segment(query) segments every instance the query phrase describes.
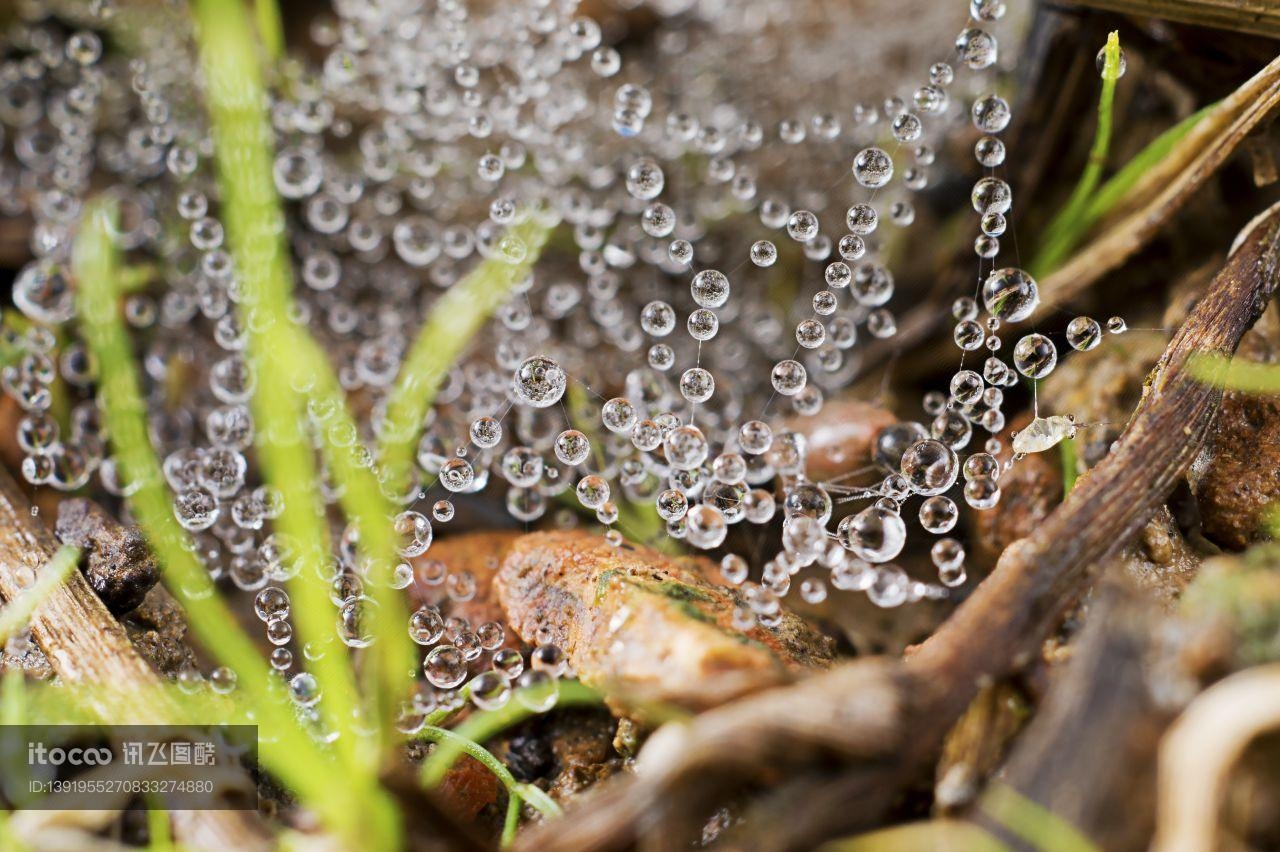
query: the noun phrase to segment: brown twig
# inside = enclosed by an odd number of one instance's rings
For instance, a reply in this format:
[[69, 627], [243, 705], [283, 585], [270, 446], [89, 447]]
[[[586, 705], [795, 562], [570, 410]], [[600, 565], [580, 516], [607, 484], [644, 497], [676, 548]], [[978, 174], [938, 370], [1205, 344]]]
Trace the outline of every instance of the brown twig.
[[[55, 673], [65, 683], [109, 683], [126, 693], [134, 685], [140, 694], [157, 693], [161, 680], [133, 648], [123, 627], [113, 618], [79, 571], [75, 572], [35, 610], [30, 621], [32, 635], [48, 659]], [[31, 506], [8, 472], [0, 465], [0, 597], [8, 601], [19, 595], [59, 547], [51, 532], [33, 516]], [[241, 811], [187, 811], [174, 813], [174, 832], [183, 843], [199, 849], [265, 848], [265, 838], [255, 816]], [[141, 701], [137, 705], [136, 723], [163, 723], [163, 716]], [[91, 708], [108, 717], [116, 710], [112, 702]], [[98, 690], [86, 690], [85, 699], [93, 704], [99, 701]]]
[[[34, 613], [31, 620], [32, 633], [60, 678], [69, 683], [85, 681], [108, 682], [152, 682], [156, 677], [143, 660], [133, 651], [123, 627], [113, 618], [79, 572], [73, 572], [65, 585], [52, 594]], [[52, 535], [32, 514], [30, 505], [6, 470], [0, 470], [0, 565], [0, 596], [9, 601], [21, 593], [38, 571], [56, 552], [59, 545]]]
[[[755, 718], [766, 706], [780, 717], [830, 713], [838, 706], [848, 735], [840, 744], [843, 754], [861, 754], [848, 770], [815, 790], [785, 834], [771, 838], [783, 848], [805, 849], [836, 832], [865, 828], [879, 821], [901, 791], [927, 773], [946, 734], [984, 684], [1009, 675], [1030, 660], [1089, 583], [1095, 567], [1112, 559], [1171, 491], [1199, 452], [1220, 402], [1221, 388], [1193, 379], [1185, 365], [1197, 353], [1231, 354], [1260, 314], [1280, 279], [1280, 215], [1275, 211], [1255, 222], [1165, 351], [1119, 444], [1072, 492], [1032, 535], [1008, 547], [991, 574], [941, 628], [901, 664], [859, 660], [789, 687], [751, 697]], [[739, 756], [753, 728], [740, 726], [732, 705], [694, 719], [680, 736], [686, 744], [714, 740], [735, 745], [716, 751], [663, 748], [641, 755], [641, 773], [589, 795], [569, 819], [528, 832], [521, 842], [522, 849], [571, 850], [631, 848], [644, 836], [668, 838], [673, 848], [684, 840], [663, 815], [679, 809], [695, 778], [702, 791], [738, 787], [759, 777], [811, 763], [811, 752], [787, 748], [797, 733], [776, 728], [767, 765], [748, 772]], [[864, 685], [874, 684], [874, 701], [847, 687], [852, 669], [864, 669]], [[892, 727], [877, 716], [888, 703], [902, 708]], [[896, 691], [896, 701], [886, 698], [885, 690]]]

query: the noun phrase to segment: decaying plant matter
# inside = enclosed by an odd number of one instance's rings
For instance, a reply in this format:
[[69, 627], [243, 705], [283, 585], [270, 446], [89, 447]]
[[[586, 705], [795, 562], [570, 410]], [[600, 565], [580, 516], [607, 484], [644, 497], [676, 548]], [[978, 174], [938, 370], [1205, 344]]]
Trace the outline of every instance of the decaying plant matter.
[[[163, 681], [135, 650], [121, 624], [116, 621], [82, 574], [72, 570], [65, 583], [43, 599], [30, 618], [31, 632], [54, 673], [65, 683], [113, 683], [123, 693], [145, 697], [138, 710], [138, 723], [160, 723], [166, 716], [160, 708], [149, 714], [147, 701], [158, 700], [154, 689]], [[10, 475], [0, 467], [0, 597], [13, 602], [30, 585], [36, 569], [59, 551], [56, 539], [40, 521]], [[255, 818], [240, 811], [199, 811], [180, 814], [174, 824], [175, 836], [197, 848], [267, 849], [267, 837]], [[32, 814], [30, 842], [37, 842], [46, 819]], [[145, 572], [149, 554], [124, 570]], [[99, 709], [108, 716], [115, 714], [118, 705], [109, 703]], [[20, 823], [13, 828], [21, 835], [25, 827]]]
[[506, 555], [495, 588], [515, 632], [530, 643], [539, 629], [548, 631], [583, 682], [600, 686], [624, 701], [628, 697], [702, 710], [828, 665], [832, 660], [831, 642], [789, 611], [782, 610], [772, 628], [735, 626], [734, 610], [746, 608], [741, 592], [707, 580], [715, 568], [709, 560], [673, 560], [651, 550], [625, 545], [613, 547], [598, 536], [580, 533], [548, 533], [523, 536]]

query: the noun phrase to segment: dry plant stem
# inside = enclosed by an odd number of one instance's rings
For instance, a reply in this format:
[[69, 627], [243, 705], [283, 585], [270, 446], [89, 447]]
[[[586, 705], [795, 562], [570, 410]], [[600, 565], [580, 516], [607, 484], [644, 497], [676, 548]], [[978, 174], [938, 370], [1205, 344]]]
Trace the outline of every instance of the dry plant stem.
[[1229, 677], [1202, 693], [1175, 723], [1161, 745], [1158, 768], [1158, 811], [1157, 832], [1152, 848], [1154, 852], [1189, 852], [1217, 848], [1216, 829], [1230, 770], [1256, 736], [1280, 727], [1280, 663], [1249, 669]]
[[[79, 571], [72, 571], [66, 583], [57, 588], [31, 616], [31, 632], [59, 678], [66, 683], [110, 683], [123, 693], [133, 685], [140, 691], [156, 692], [162, 682], [133, 648], [123, 627], [113, 618]], [[34, 570], [50, 559], [60, 546], [46, 527], [31, 513], [31, 506], [8, 472], [0, 466], [0, 595], [8, 602], [24, 591], [17, 578], [28, 569]], [[254, 816], [242, 811], [188, 811], [173, 814], [175, 834], [185, 843], [197, 849], [262, 849], [267, 845]], [[147, 714], [146, 702], [138, 703], [136, 723], [143, 723]], [[93, 708], [105, 714], [113, 713], [117, 705], [110, 703]], [[96, 702], [99, 691], [86, 690], [87, 701]], [[150, 721], [163, 723], [163, 714], [156, 714]]]
[[[643, 830], [645, 850], [686, 848], [681, 834], [671, 830], [647, 831], [644, 826], [656, 818], [682, 823], [691, 818], [722, 789], [721, 782], [751, 776], [762, 766], [782, 766], [832, 752], [851, 760], [871, 759], [898, 746], [901, 697], [908, 691], [895, 679], [893, 663], [883, 660], [870, 660], [854, 665], [847, 665], [790, 686], [764, 691], [699, 715], [689, 725], [668, 725], [658, 730], [645, 746], [634, 781], [603, 785], [565, 818], [547, 826], [531, 827], [517, 839], [517, 850], [577, 850], [626, 848], [640, 842]], [[679, 789], [679, 796], [666, 795]]]
[[1155, 17], [1199, 26], [1240, 31], [1280, 38], [1280, 7], [1272, 0], [1074, 0], [1075, 5], [1147, 17]]
[[1129, 196], [1138, 206], [1107, 225], [1099, 237], [1082, 248], [1066, 263], [1040, 282], [1042, 308], [1068, 300], [1087, 289], [1142, 249], [1224, 163], [1254, 129], [1280, 109], [1280, 59], [1279, 57], [1224, 100], [1179, 142], [1161, 164], [1152, 170], [1134, 187]]
[[[792, 820], [783, 848], [803, 849], [835, 834], [876, 825], [898, 793], [927, 773], [946, 734], [985, 683], [1008, 675], [1029, 660], [1090, 582], [1094, 568], [1111, 560], [1172, 490], [1199, 452], [1221, 400], [1221, 388], [1195, 379], [1184, 368], [1196, 353], [1231, 354], [1274, 292], [1280, 275], [1280, 214], [1256, 223], [1168, 346], [1118, 447], [1084, 479], [1032, 535], [1007, 548], [992, 574], [931, 638], [899, 665], [871, 659], [847, 664], [788, 688], [772, 690], [695, 718], [678, 736], [685, 748], [663, 747], [642, 755], [638, 776], [603, 786], [552, 828], [528, 830], [517, 846], [530, 850], [631, 849], [643, 835], [679, 837], [653, 815], [690, 792], [692, 778], [709, 789], [713, 780], [741, 785], [753, 776], [746, 766], [778, 772], [804, 762], [820, 744], [852, 761], [854, 766], [829, 784], [828, 808], [809, 808], [806, 821]], [[789, 726], [773, 722], [766, 745], [760, 743], [759, 719], [771, 713], [778, 718], [839, 714], [843, 735], [835, 743], [816, 743], [806, 720]], [[886, 706], [898, 707], [892, 725], [882, 716]], [[860, 672], [862, 687], [850, 690], [856, 672]]]
[[[1113, 561], [1087, 609], [1083, 631], [1072, 641], [1072, 659], [1055, 678], [1039, 711], [1019, 740], [1000, 777], [1002, 783], [1045, 808], [1107, 850], [1144, 850], [1153, 828], [1154, 808], [1150, 797], [1133, 792], [1154, 789], [1154, 756], [1170, 714], [1159, 708], [1147, 687], [1147, 671], [1153, 658], [1158, 615], [1155, 602], [1123, 579], [1123, 563]], [[983, 797], [981, 809], [993, 827], [1000, 826], [1001, 803], [1009, 797], [998, 794]]]
[[[51, 593], [43, 605], [37, 608], [31, 619], [32, 633], [59, 677], [66, 681], [155, 682], [157, 678], [141, 657], [135, 653], [122, 626], [114, 619], [89, 587], [83, 576], [77, 571], [70, 574], [66, 583]], [[35, 571], [52, 557], [60, 546], [53, 536], [31, 512], [31, 507], [8, 472], [0, 468], [0, 594], [9, 602], [24, 591], [18, 576], [28, 570]]]

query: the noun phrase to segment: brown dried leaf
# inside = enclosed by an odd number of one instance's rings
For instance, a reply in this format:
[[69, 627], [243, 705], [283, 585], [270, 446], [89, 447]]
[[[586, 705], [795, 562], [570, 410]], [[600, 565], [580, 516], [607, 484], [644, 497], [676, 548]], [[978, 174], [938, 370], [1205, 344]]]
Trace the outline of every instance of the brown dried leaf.
[[743, 694], [790, 680], [798, 671], [826, 665], [832, 658], [831, 642], [791, 613], [784, 611], [781, 623], [775, 630], [757, 626], [743, 633], [732, 626], [734, 607], [746, 607], [742, 592], [709, 582], [710, 560], [694, 558], [671, 559], [656, 551], [625, 543], [615, 548], [601, 537], [583, 532], [548, 532], [526, 535], [513, 544], [495, 583], [511, 627], [528, 643], [541, 635], [564, 650], [578, 676], [588, 684], [600, 686], [612, 695], [703, 710]]

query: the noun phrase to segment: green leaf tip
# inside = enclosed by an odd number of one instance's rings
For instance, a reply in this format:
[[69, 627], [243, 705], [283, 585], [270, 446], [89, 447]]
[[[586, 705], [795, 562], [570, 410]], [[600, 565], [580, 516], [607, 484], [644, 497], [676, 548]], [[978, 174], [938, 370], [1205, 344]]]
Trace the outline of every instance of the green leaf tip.
[[1118, 31], [1111, 31], [1104, 48], [1104, 65], [1101, 73], [1104, 80], [1112, 82], [1117, 81], [1123, 72], [1121, 43]]

